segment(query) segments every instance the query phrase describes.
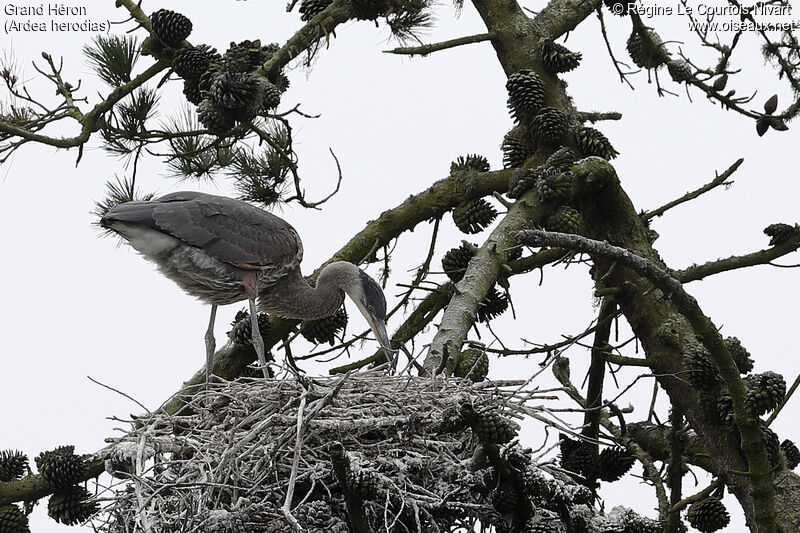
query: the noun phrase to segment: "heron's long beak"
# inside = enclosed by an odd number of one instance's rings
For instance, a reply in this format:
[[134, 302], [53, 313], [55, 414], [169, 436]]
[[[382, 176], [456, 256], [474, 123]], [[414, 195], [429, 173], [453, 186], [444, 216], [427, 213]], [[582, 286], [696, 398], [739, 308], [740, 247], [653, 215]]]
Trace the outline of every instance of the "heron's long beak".
[[385, 319], [382, 317], [375, 316], [370, 310], [358, 305], [359, 309], [362, 313], [367, 321], [373, 333], [383, 349], [388, 361], [393, 363], [397, 350], [392, 349], [390, 339], [387, 333]]

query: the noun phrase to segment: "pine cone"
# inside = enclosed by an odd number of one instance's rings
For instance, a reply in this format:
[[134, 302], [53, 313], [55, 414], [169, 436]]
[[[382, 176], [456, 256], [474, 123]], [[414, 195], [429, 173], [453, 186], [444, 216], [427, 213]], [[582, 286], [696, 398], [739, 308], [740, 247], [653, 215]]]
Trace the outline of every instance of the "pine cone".
[[550, 487], [545, 477], [543, 476], [538, 468], [531, 466], [524, 469], [521, 474], [522, 481], [525, 493], [534, 500], [542, 500], [547, 498], [550, 492]]
[[551, 107], [546, 107], [539, 110], [539, 113], [532, 119], [531, 126], [531, 130], [533, 137], [537, 143], [557, 145], [566, 133], [568, 128], [568, 120], [566, 115], [558, 109]]
[[15, 480], [21, 478], [27, 470], [28, 466], [28, 457], [20, 451], [12, 450], [4, 450], [0, 452], [0, 482], [5, 482]]
[[320, 13], [332, 3], [332, 0], [303, 0], [299, 8], [299, 12], [301, 13], [301, 20], [306, 21], [310, 20], [315, 16]]
[[608, 160], [615, 158], [619, 153], [613, 147], [608, 139], [600, 131], [590, 127], [582, 127], [577, 130], [575, 135], [577, 144], [584, 157], [594, 156], [598, 156]]
[[523, 69], [509, 76], [506, 85], [507, 90], [509, 95], [508, 100], [508, 106], [515, 120], [519, 123], [525, 122], [533, 118], [539, 110], [543, 104], [545, 95], [545, 87], [540, 77], [532, 71], [527, 69]]
[[572, 52], [563, 45], [556, 43], [549, 39], [545, 39], [542, 44], [541, 57], [542, 63], [545, 69], [554, 74], [570, 71], [576, 68], [580, 63], [583, 54]]
[[266, 85], [263, 79], [255, 74], [233, 73], [221, 73], [214, 78], [209, 91], [210, 97], [219, 105], [225, 108], [236, 111], [235, 118], [239, 120], [247, 120], [256, 114], [261, 108], [264, 98]]
[[199, 78], [197, 81], [198, 85], [198, 89], [202, 92], [208, 92], [211, 88], [211, 86], [214, 80], [220, 72], [219, 67], [216, 65], [212, 64]]
[[277, 108], [281, 100], [281, 92], [273, 83], [265, 82], [264, 87], [264, 94], [261, 111], [263, 113], [268, 113]]
[[476, 348], [470, 348], [461, 352], [458, 362], [453, 372], [455, 376], [463, 378], [467, 377], [472, 381], [477, 383], [483, 381], [488, 374], [489, 364], [488, 357], [484, 351]]
[[315, 500], [302, 505], [296, 509], [295, 516], [302, 524], [308, 528], [314, 528], [325, 529], [332, 518], [332, 513], [330, 505], [321, 500]]
[[463, 277], [470, 260], [474, 257], [477, 252], [477, 245], [463, 241], [460, 247], [449, 250], [444, 256], [442, 260], [442, 268], [446, 275], [454, 282], [460, 281]]
[[509, 131], [504, 137], [501, 147], [503, 154], [503, 160], [504, 168], [514, 168], [519, 167], [537, 150], [526, 128], [519, 126]]
[[[227, 333], [232, 342], [236, 345], [244, 346], [248, 346], [252, 345], [252, 325], [249, 313], [241, 309], [236, 315], [231, 325], [232, 329]], [[259, 332], [263, 338], [268, 335], [270, 328], [270, 316], [266, 313], [258, 313], [257, 317]]]
[[599, 455], [597, 472], [599, 479], [603, 481], [612, 482], [619, 480], [629, 471], [635, 462], [635, 458], [628, 453], [624, 448], [617, 446], [605, 448]]
[[390, 11], [390, 6], [388, 0], [353, 0], [352, 5], [354, 15], [357, 20], [374, 20], [386, 14]]
[[229, 132], [235, 125], [236, 121], [233, 111], [218, 105], [215, 101], [209, 98], [204, 98], [198, 106], [197, 113], [199, 122], [212, 133], [216, 135], [223, 135]]
[[206, 51], [196, 47], [186, 47], [178, 50], [175, 54], [172, 63], [173, 71], [182, 78], [187, 79], [197, 79], [210, 67], [210, 58]]
[[380, 481], [375, 472], [358, 468], [352, 468], [347, 473], [347, 485], [350, 491], [364, 500], [374, 499], [378, 495], [378, 491], [380, 487]]
[[783, 376], [774, 372], [769, 371], [746, 377], [749, 388], [746, 399], [750, 407], [756, 415], [762, 415], [773, 410], [778, 406], [785, 396], [786, 392], [786, 384]]
[[786, 464], [788, 469], [792, 470], [796, 468], [800, 463], [800, 451], [794, 443], [790, 440], [786, 439], [780, 445], [781, 450], [783, 451], [786, 459]]
[[762, 424], [760, 427], [762, 440], [764, 441], [770, 465], [773, 467], [777, 466], [780, 462], [780, 441], [778, 435], [768, 427]]
[[459, 172], [468, 171], [472, 170], [479, 173], [488, 172], [490, 169], [490, 165], [487, 158], [485, 156], [478, 154], [468, 154], [465, 156], [458, 156], [455, 161], [451, 162], [450, 171], [451, 175], [455, 175]]
[[338, 309], [335, 314], [328, 317], [316, 320], [308, 320], [303, 322], [300, 329], [301, 335], [310, 342], [316, 344], [330, 343], [331, 346], [335, 343], [337, 335], [342, 332], [347, 324], [348, 318], [347, 314], [344, 309]]
[[[645, 29], [650, 39], [646, 41], [639, 32], [634, 30], [627, 42], [627, 49], [630, 56], [634, 63], [641, 68], [652, 69], [657, 69], [667, 61], [668, 57], [663, 48], [663, 44], [661, 39], [656, 32], [651, 29]], [[651, 40], [654, 46], [650, 45]]]
[[515, 199], [520, 197], [527, 191], [535, 186], [541, 176], [546, 170], [541, 167], [539, 167], [532, 169], [517, 169], [512, 172], [509, 182], [509, 189], [506, 195]]
[[512, 487], [501, 486], [493, 492], [492, 499], [492, 504], [499, 514], [511, 514], [517, 508], [520, 503], [520, 499], [519, 497]]
[[667, 66], [668, 72], [673, 80], [678, 83], [686, 82], [694, 76], [692, 68], [689, 63], [681, 59], [667, 61]]
[[251, 61], [251, 51], [254, 43], [250, 41], [244, 41], [238, 44], [232, 41], [223, 56], [223, 60], [224, 70], [228, 72], [248, 73], [255, 69]]
[[5, 533], [31, 533], [28, 524], [28, 517], [14, 504], [0, 506], [0, 532]]
[[56, 521], [70, 526], [84, 522], [98, 511], [99, 505], [83, 487], [76, 486], [72, 486], [63, 491], [57, 492], [51, 496], [48, 505], [48, 515]]
[[783, 243], [800, 232], [800, 228], [786, 224], [780, 223], [772, 224], [763, 230], [764, 234], [770, 237], [769, 246], [775, 246]]
[[727, 390], [722, 390], [717, 398], [716, 405], [717, 410], [720, 420], [732, 426], [735, 422], [732, 400]]
[[483, 444], [505, 444], [516, 438], [519, 427], [516, 423], [506, 418], [500, 414], [492, 407], [488, 407], [474, 413], [474, 417], [470, 423], [474, 433]]
[[700, 348], [696, 348], [684, 356], [684, 362], [687, 368], [686, 379], [697, 391], [711, 391], [715, 390], [720, 386], [722, 382], [716, 365], [710, 357], [705, 354], [704, 350]]
[[187, 101], [197, 106], [203, 99], [203, 95], [199, 85], [198, 81], [194, 80], [185, 80], [184, 83], [183, 93]]
[[559, 445], [561, 453], [560, 462], [562, 468], [570, 472], [576, 473], [588, 478], [593, 476], [595, 471], [595, 464], [597, 459], [592, 448], [591, 444], [586, 441], [578, 439], [572, 439], [562, 434], [560, 437]]
[[624, 533], [661, 533], [663, 530], [663, 526], [659, 521], [638, 515], [632, 512], [626, 515], [624, 522]]
[[523, 533], [560, 533], [562, 530], [557, 519], [551, 517], [540, 515], [535, 515], [527, 521], [523, 529]]
[[58, 489], [72, 486], [77, 483], [84, 480], [87, 473], [87, 467], [85, 462], [80, 456], [74, 455], [74, 446], [63, 446], [51, 451], [43, 452], [34, 459], [40, 474], [53, 487]]
[[568, 206], [561, 206], [546, 220], [545, 227], [550, 231], [565, 233], [580, 234], [583, 230], [583, 222], [580, 213], [574, 209]]
[[740, 341], [737, 337], [728, 337], [724, 339], [724, 343], [735, 363], [741, 375], [742, 374], [746, 374], [754, 368], [753, 359], [750, 358], [750, 354], [742, 345]]
[[[222, 62], [225, 71], [233, 73], [251, 73], [271, 58], [280, 47], [276, 44], [270, 44], [262, 47], [260, 40], [251, 41], [245, 40], [239, 43], [231, 42], [228, 49], [222, 57]], [[269, 81], [274, 83], [283, 91], [288, 85], [288, 80], [278, 84], [278, 78], [283, 77], [282, 73]]]
[[569, 170], [572, 166], [581, 156], [571, 148], [565, 146], [560, 148], [550, 155], [545, 163], [545, 166], [559, 172], [563, 172]]
[[152, 13], [150, 18], [153, 32], [159, 40], [166, 45], [174, 48], [188, 37], [192, 30], [192, 23], [187, 17], [181, 14], [170, 10], [161, 9]]
[[476, 198], [462, 203], [455, 207], [452, 214], [455, 225], [464, 233], [469, 234], [479, 233], [484, 229], [496, 218], [498, 214], [494, 207], [482, 198]]
[[729, 515], [724, 505], [718, 498], [711, 497], [691, 505], [688, 512], [688, 520], [692, 527], [704, 533], [714, 532], [727, 526], [730, 520]]
[[507, 293], [502, 294], [494, 287], [489, 291], [484, 299], [480, 303], [477, 312], [478, 320], [481, 322], [486, 323], [490, 321], [505, 312], [509, 305], [509, 301]]
[[573, 195], [575, 178], [571, 172], [541, 172], [535, 186], [541, 200], [547, 202], [553, 202], [561, 204], [570, 200]]

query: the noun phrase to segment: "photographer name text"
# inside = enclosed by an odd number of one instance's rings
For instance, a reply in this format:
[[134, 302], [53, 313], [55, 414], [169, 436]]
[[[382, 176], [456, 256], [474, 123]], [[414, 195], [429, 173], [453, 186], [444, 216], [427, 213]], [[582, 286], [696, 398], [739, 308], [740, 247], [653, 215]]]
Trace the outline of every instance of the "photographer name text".
[[[768, 5], [759, 3], [752, 6], [726, 5], [718, 5], [699, 3], [695, 5], [688, 5], [680, 2], [673, 5], [664, 5], [653, 3], [636, 2], [627, 4], [628, 10], [645, 18], [679, 15], [699, 15], [710, 19], [718, 16], [725, 17], [757, 16], [764, 17], [786, 17], [792, 15], [792, 5]], [[623, 4], [614, 4], [620, 6], [617, 11], [624, 9]]]

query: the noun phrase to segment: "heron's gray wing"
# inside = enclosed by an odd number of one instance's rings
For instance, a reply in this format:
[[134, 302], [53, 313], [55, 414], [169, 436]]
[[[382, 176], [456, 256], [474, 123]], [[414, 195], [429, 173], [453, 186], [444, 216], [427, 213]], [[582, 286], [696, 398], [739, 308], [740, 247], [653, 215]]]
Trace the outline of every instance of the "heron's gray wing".
[[151, 202], [156, 204], [153, 210], [152, 219], [160, 230], [204, 251], [222, 261], [242, 267], [260, 268], [269, 265], [286, 265], [299, 262], [302, 256], [302, 246], [296, 231], [286, 222], [280, 218], [244, 202], [226, 197], [190, 192], [179, 192], [167, 195]]

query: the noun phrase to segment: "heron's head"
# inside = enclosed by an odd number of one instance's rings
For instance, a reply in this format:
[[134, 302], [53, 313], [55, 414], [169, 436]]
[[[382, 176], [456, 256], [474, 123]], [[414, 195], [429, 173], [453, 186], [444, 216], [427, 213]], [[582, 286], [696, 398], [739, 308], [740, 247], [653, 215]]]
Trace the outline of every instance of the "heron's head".
[[367, 274], [351, 263], [339, 262], [336, 266], [347, 272], [339, 286], [353, 301], [367, 321], [372, 331], [384, 350], [389, 360], [393, 360], [395, 351], [391, 347], [390, 340], [386, 330], [386, 302], [384, 294], [379, 284]]

